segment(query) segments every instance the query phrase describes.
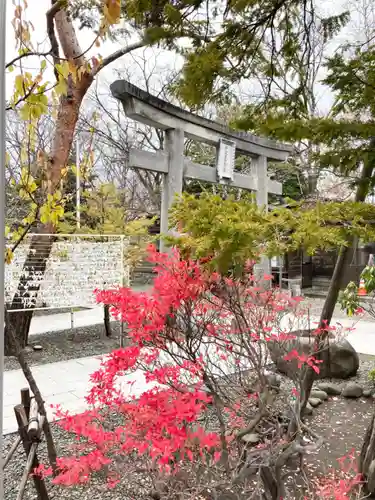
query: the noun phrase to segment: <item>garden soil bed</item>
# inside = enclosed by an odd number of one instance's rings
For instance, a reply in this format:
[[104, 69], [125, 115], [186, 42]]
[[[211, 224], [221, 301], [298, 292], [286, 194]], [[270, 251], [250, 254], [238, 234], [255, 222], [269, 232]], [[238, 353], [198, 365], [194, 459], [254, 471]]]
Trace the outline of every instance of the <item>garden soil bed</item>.
[[[338, 395], [337, 397], [331, 397], [314, 410], [313, 415], [306, 419], [307, 425], [315, 432], [324, 437], [324, 445], [317, 452], [310, 455], [305, 459], [305, 470], [310, 480], [314, 478], [325, 477], [334, 469], [340, 469], [337, 460], [353, 450], [360, 451], [366, 428], [370, 421], [372, 415], [374, 403], [372, 398], [346, 399]], [[51, 499], [63, 498], [67, 500], [90, 500], [99, 498], [105, 500], [150, 500], [149, 494], [152, 488], [148, 477], [140, 473], [136, 474], [124, 472], [120, 484], [112, 490], [107, 488], [103, 477], [98, 477], [85, 487], [77, 487], [65, 489], [48, 484]], [[4, 500], [15, 500], [18, 486], [25, 462], [23, 451], [20, 447], [5, 470], [5, 495]], [[69, 453], [69, 447], [74, 443], [74, 437], [61, 429], [57, 424], [53, 424], [53, 431], [60, 456]], [[357, 376], [352, 379], [369, 388], [368, 373], [375, 365], [375, 358], [371, 356], [361, 356], [361, 365]], [[296, 490], [294, 496], [295, 500], [302, 500], [307, 495], [312, 498], [303, 488], [304, 484], [297, 480], [301, 488]], [[31, 500], [36, 499], [32, 481], [29, 481], [24, 499]], [[291, 381], [283, 378], [281, 389], [286, 398], [290, 393]], [[8, 451], [16, 435], [9, 435], [5, 437], [4, 454]], [[46, 462], [47, 458], [44, 441], [40, 447], [39, 455], [41, 462]], [[302, 476], [291, 471], [291, 475]]]
[[[32, 366], [62, 361], [84, 357], [96, 356], [108, 353], [119, 347], [120, 337], [120, 324], [117, 322], [111, 322], [112, 334], [109, 338], [105, 337], [105, 331], [104, 324], [100, 324], [54, 332], [49, 332], [30, 336], [30, 346], [39, 345], [42, 347], [42, 351], [35, 351], [27, 352], [26, 357], [28, 364]], [[11, 370], [20, 368], [17, 360], [13, 357], [5, 357], [5, 370]]]

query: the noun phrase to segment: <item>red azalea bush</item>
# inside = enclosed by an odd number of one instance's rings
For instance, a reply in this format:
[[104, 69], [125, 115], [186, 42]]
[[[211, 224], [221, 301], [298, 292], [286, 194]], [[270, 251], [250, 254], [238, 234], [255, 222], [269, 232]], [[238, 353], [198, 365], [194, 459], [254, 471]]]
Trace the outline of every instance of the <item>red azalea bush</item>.
[[[232, 498], [282, 498], [286, 493], [283, 470], [296, 455], [300, 456], [315, 446], [317, 438], [299, 419], [300, 380], [297, 375], [289, 398], [279, 397], [278, 378], [267, 370], [270, 363], [267, 343], [271, 340], [286, 344], [293, 336], [288, 328], [282, 327], [284, 316], [291, 313], [297, 319], [301, 316], [299, 301], [272, 287], [265, 289], [258, 286], [249, 263], [246, 275], [239, 280], [220, 276], [194, 260], [182, 260], [177, 250], [172, 255], [160, 254], [151, 246], [149, 259], [156, 264], [156, 276], [152, 293], [138, 293], [128, 288], [97, 292], [98, 302], [110, 305], [112, 314], [127, 325], [128, 345], [111, 353], [103, 359], [101, 368], [91, 376], [92, 386], [87, 399], [93, 409], [80, 415], [71, 416], [59, 412], [64, 418], [59, 424], [77, 436], [77, 444], [72, 456], [59, 459], [59, 476], [53, 480], [60, 485], [86, 484], [94, 473], [105, 473], [109, 485], [114, 486], [124, 474], [147, 473], [154, 498], [216, 498], [225, 492], [238, 495]], [[296, 358], [302, 374], [307, 366], [319, 372], [319, 361], [313, 356], [302, 355], [295, 350], [287, 354], [288, 359]], [[288, 433], [288, 423], [293, 418], [297, 422], [297, 432]], [[310, 433], [309, 445], [304, 439]]]

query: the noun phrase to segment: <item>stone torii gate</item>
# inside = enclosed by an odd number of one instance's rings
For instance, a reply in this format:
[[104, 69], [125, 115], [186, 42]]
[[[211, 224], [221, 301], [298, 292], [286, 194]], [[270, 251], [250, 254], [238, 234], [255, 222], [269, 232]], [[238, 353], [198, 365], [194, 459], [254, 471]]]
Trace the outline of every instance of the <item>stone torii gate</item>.
[[[267, 171], [267, 161], [285, 161], [292, 151], [291, 146], [246, 133], [236, 132], [223, 125], [208, 119], [195, 115], [156, 97], [124, 80], [116, 80], [110, 87], [113, 96], [123, 103], [125, 114], [131, 119], [165, 131], [165, 145], [163, 151], [152, 152], [131, 148], [129, 152], [129, 167], [164, 173], [161, 213], [161, 233], [168, 233], [168, 213], [176, 194], [182, 193], [183, 179], [188, 178], [216, 184], [225, 184], [255, 192], [258, 206], [268, 207], [268, 193], [282, 195], [282, 184], [269, 178]], [[195, 163], [184, 156], [184, 137], [215, 146], [217, 151], [217, 163], [216, 168]], [[251, 157], [252, 174], [246, 175], [234, 171], [234, 162], [236, 153]], [[264, 261], [261, 266], [266, 273], [269, 267]]]

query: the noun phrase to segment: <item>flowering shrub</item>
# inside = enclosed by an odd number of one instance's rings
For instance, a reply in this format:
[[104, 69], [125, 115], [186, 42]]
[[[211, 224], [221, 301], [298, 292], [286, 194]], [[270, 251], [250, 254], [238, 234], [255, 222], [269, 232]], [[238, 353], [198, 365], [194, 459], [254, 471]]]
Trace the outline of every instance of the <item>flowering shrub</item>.
[[[238, 488], [245, 493], [260, 488], [278, 499], [284, 496], [281, 468], [285, 467], [290, 456], [304, 453], [303, 435], [308, 432], [306, 426], [298, 425], [299, 432], [289, 436], [281, 417], [292, 410], [298, 420], [300, 382], [297, 378], [289, 402], [278, 397], [278, 387], [266, 369], [270, 359], [267, 344], [270, 340], [285, 343], [295, 337], [281, 320], [288, 314], [299, 318], [300, 302], [275, 288], [265, 289], [259, 286], [252, 273], [252, 264], [248, 263], [246, 275], [239, 280], [212, 274], [199, 262], [181, 259], [177, 250], [170, 255], [157, 253], [154, 247], [149, 247], [150, 260], [156, 264], [156, 276], [152, 293], [138, 293], [128, 288], [97, 292], [97, 301], [110, 305], [112, 314], [127, 325], [129, 341], [127, 347], [116, 350], [104, 358], [100, 369], [91, 376], [92, 387], [87, 398], [92, 410], [75, 417], [59, 412], [65, 418], [59, 423], [80, 440], [72, 457], [61, 458], [58, 464], [60, 473], [54, 482], [66, 485], [86, 483], [94, 473], [105, 472], [109, 485], [114, 486], [124, 472], [143, 468], [155, 480], [163, 476], [165, 499], [170, 493], [171, 479], [184, 470], [183, 498], [198, 498], [205, 487], [221, 492], [223, 487]], [[319, 359], [293, 350], [285, 355], [290, 359], [297, 359], [299, 368], [310, 367], [319, 372]]]

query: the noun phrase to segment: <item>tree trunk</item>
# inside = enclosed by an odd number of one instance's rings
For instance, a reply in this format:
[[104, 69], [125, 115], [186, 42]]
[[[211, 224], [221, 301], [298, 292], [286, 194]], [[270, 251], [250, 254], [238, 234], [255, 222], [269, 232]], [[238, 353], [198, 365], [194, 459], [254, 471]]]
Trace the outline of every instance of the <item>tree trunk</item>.
[[111, 337], [112, 335], [111, 325], [110, 322], [109, 305], [105, 304], [104, 307], [104, 319], [105, 333], [106, 337]]
[[367, 483], [364, 486], [364, 493], [371, 498], [375, 498], [375, 424], [375, 416], [373, 416], [371, 422], [366, 431], [366, 432], [359, 459], [359, 468], [358, 472], [362, 474]]
[[[24, 350], [28, 341], [28, 334], [33, 313], [33, 308], [36, 307], [36, 300], [41, 282], [39, 276], [43, 277], [46, 268], [47, 260], [51, 250], [54, 239], [53, 237], [43, 236], [43, 230], [39, 235], [32, 238], [28, 253], [18, 285], [17, 290], [10, 305], [7, 309], [5, 316], [5, 343], [4, 347], [6, 356], [17, 355], [15, 351], [11, 336], [13, 334], [20, 348]], [[21, 311], [18, 309], [26, 309]]]
[[[334, 271], [331, 279], [329, 288], [323, 307], [318, 327], [322, 329], [322, 334], [316, 337], [316, 342], [315, 351], [320, 351], [323, 346], [321, 345], [326, 341], [327, 333], [324, 329], [331, 322], [341, 286], [345, 263], [349, 248], [347, 247], [341, 247], [336, 261]], [[302, 386], [301, 401], [301, 413], [303, 412], [309, 399], [311, 390], [315, 379], [315, 371], [307, 366], [306, 371]], [[317, 359], [320, 356], [316, 355]]]
[[[55, 236], [46, 236], [47, 234], [52, 235], [56, 230], [50, 223], [39, 228], [38, 233], [32, 239], [17, 289], [9, 309], [11, 311], [17, 309], [26, 309], [22, 311], [8, 313], [5, 331], [5, 356], [15, 355], [9, 336], [9, 331], [12, 331], [22, 350], [27, 345], [30, 325], [36, 303], [36, 298], [45, 272], [47, 261], [50, 255]], [[75, 128], [78, 119], [80, 106], [83, 98], [92, 82], [93, 78], [90, 74], [84, 74], [67, 95], [60, 98], [60, 104], [56, 122], [56, 128], [54, 136], [51, 155], [48, 161], [47, 172], [48, 192], [52, 194], [59, 188], [62, 170], [66, 166], [72, 145]], [[24, 305], [24, 298], [33, 297], [32, 303]], [[37, 280], [35, 280], [35, 272], [37, 272]]]
[[[320, 319], [319, 326], [322, 330], [322, 334], [317, 336], [314, 350], [319, 351], [327, 336], [326, 326], [330, 324], [338, 298], [345, 269], [346, 259], [349, 250], [349, 246], [340, 248], [331, 280], [329, 288], [323, 307]], [[355, 202], [364, 202], [368, 194], [371, 181], [375, 167], [375, 158], [373, 153], [375, 150], [375, 138], [371, 138], [369, 148], [370, 152], [365, 162], [359, 179], [355, 197]], [[315, 371], [308, 366], [302, 384], [302, 389], [300, 411], [302, 414], [306, 406], [316, 376]], [[289, 429], [289, 435], [292, 436], [296, 431], [296, 422], [291, 422]], [[319, 353], [315, 356], [319, 359]]]
[[[330, 285], [322, 311], [320, 321], [320, 327], [324, 327], [324, 323], [330, 325], [340, 290], [345, 263], [349, 247], [341, 247], [339, 251]], [[359, 179], [355, 197], [355, 202], [364, 202], [368, 194], [375, 167], [375, 138], [371, 138], [369, 148], [369, 154], [367, 160], [366, 159]]]

